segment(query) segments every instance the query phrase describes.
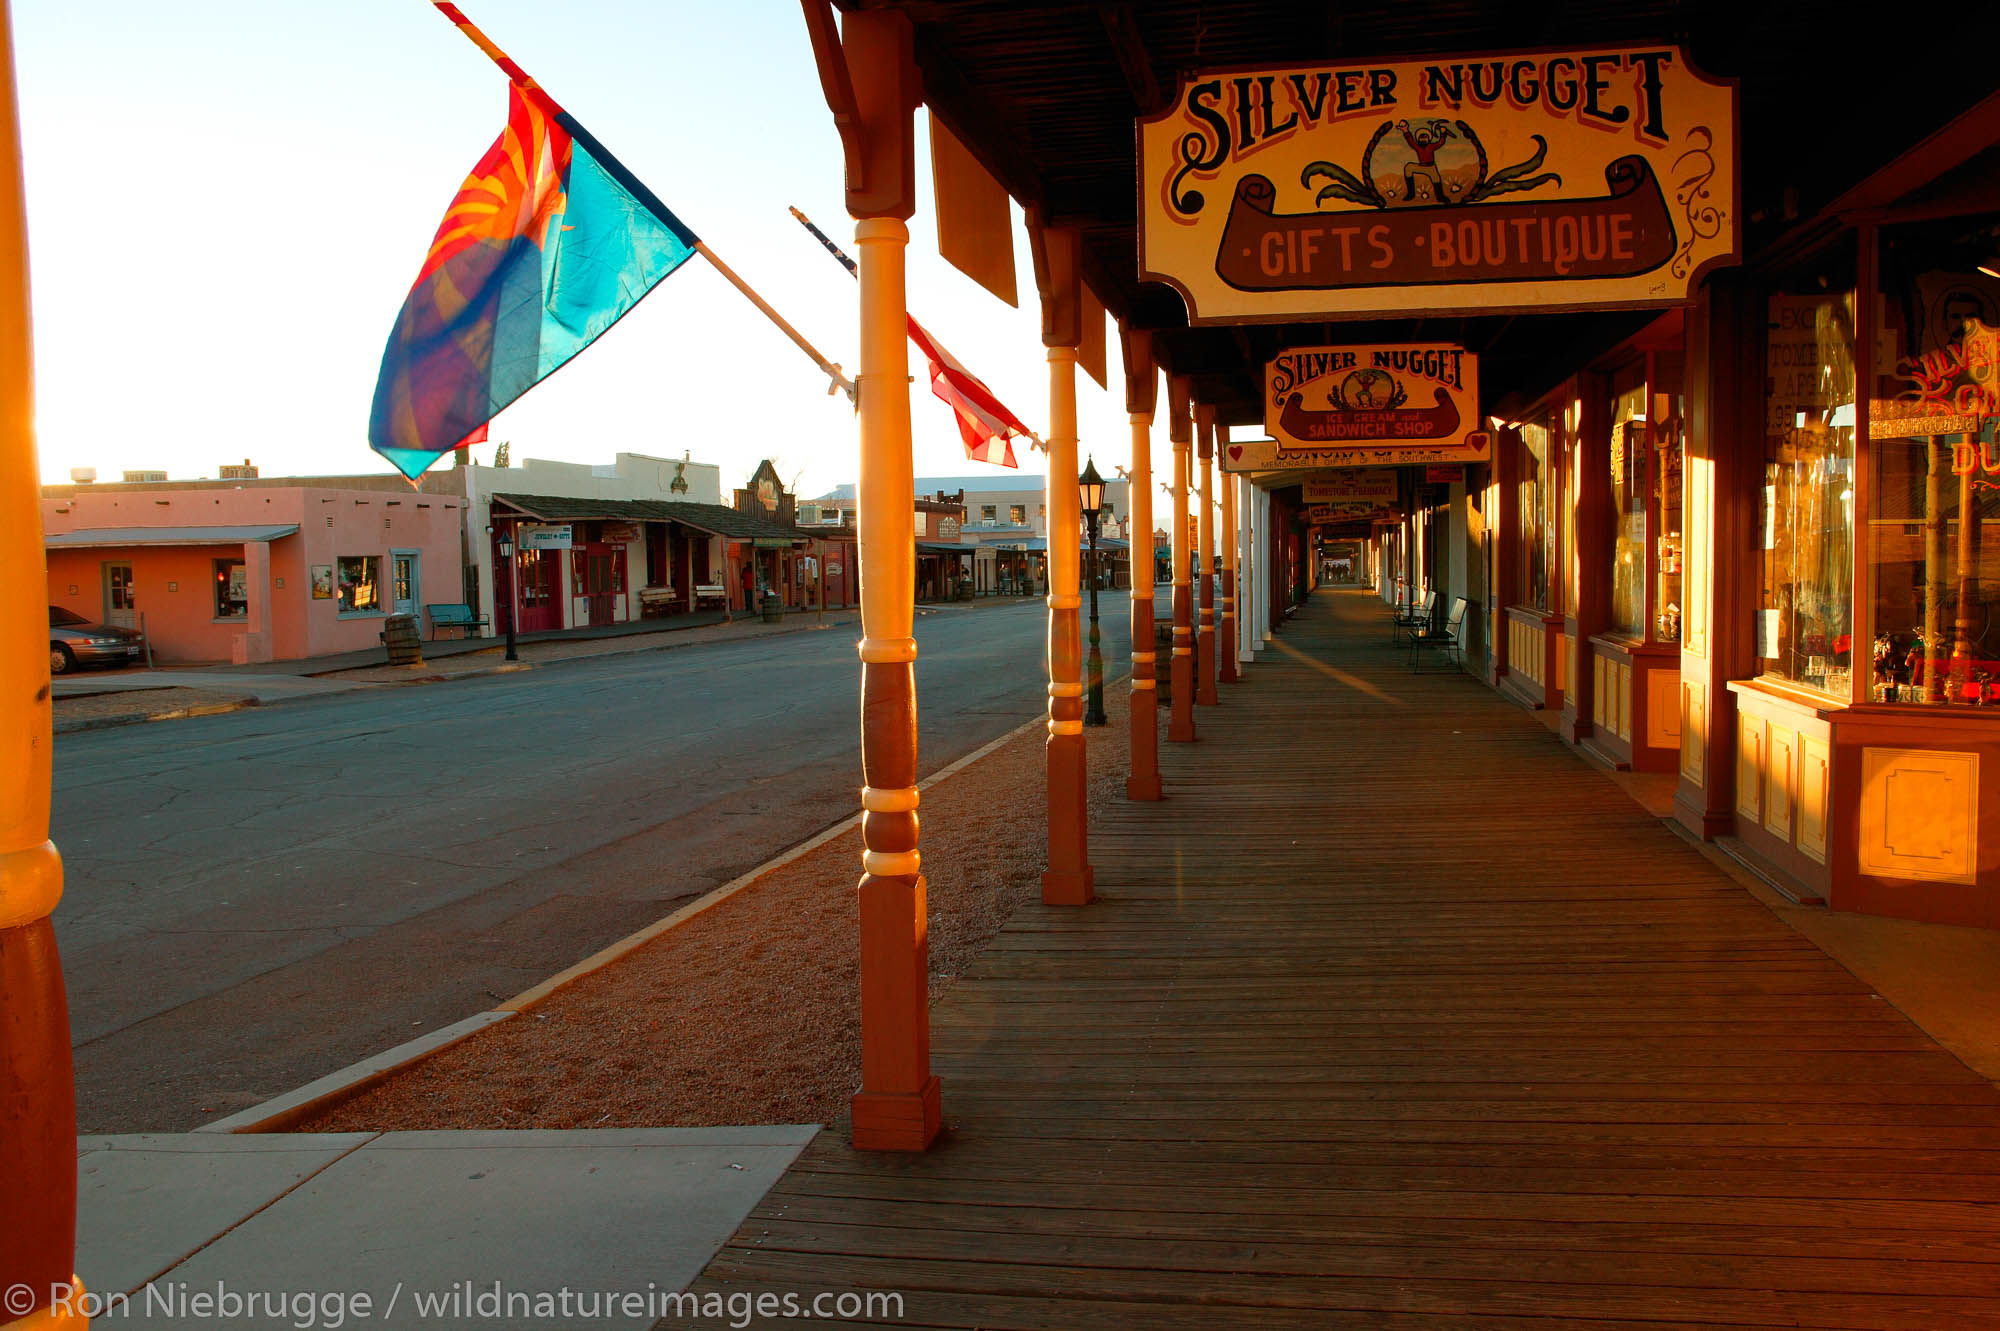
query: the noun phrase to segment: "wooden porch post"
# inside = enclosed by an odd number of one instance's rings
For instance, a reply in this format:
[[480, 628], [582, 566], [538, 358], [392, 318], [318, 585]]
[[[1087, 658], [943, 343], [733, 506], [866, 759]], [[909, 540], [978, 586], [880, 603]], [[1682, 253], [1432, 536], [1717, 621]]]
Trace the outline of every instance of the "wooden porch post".
[[[1224, 472], [1221, 476], [1221, 543], [1224, 565], [1222, 573], [1220, 627], [1218, 635], [1218, 671], [1220, 682], [1236, 683], [1239, 678], [1240, 637], [1237, 623], [1236, 598], [1238, 563], [1238, 543], [1236, 501], [1237, 477]], [[1226, 429], [1223, 436], [1226, 443]]]
[[1575, 377], [1569, 415], [1573, 423], [1565, 441], [1574, 467], [1572, 480], [1574, 545], [1569, 554], [1575, 597], [1566, 607], [1567, 677], [1559, 728], [1561, 736], [1573, 745], [1592, 732], [1596, 696], [1590, 638], [1605, 631], [1610, 615], [1610, 568], [1614, 534], [1611, 507], [1609, 385], [1604, 375], [1586, 370]]
[[1197, 530], [1200, 605], [1195, 662], [1197, 677], [1195, 700], [1200, 705], [1214, 705], [1219, 701], [1216, 690], [1216, 604], [1214, 564], [1215, 548], [1215, 515], [1212, 477], [1215, 430], [1215, 407], [1204, 404], [1197, 407], [1197, 445], [1200, 461]]
[[1674, 804], [1675, 819], [1707, 841], [1734, 830], [1737, 712], [1728, 681], [1755, 675], [1753, 628], [1758, 594], [1758, 569], [1754, 562], [1728, 558], [1727, 551], [1758, 549], [1763, 475], [1763, 380], [1761, 367], [1743, 354], [1757, 344], [1760, 303], [1749, 298], [1741, 271], [1712, 273], [1702, 284], [1687, 318], [1683, 557], [1683, 627], [1680, 662], [1682, 726], [1678, 784]]
[[1130, 525], [1129, 568], [1132, 677], [1130, 693], [1130, 759], [1127, 786], [1128, 800], [1152, 801], [1163, 798], [1159, 764], [1154, 613], [1155, 571], [1151, 539], [1153, 529], [1150, 428], [1156, 411], [1158, 374], [1152, 359], [1150, 332], [1120, 326], [1120, 337], [1125, 369], [1127, 404], [1132, 433], [1128, 492]]
[[1169, 376], [1169, 428], [1174, 460], [1172, 550], [1173, 645], [1170, 666], [1171, 701], [1167, 738], [1173, 742], [1192, 742], [1197, 738], [1193, 711], [1195, 683], [1193, 608], [1190, 574], [1193, 553], [1189, 547], [1189, 492], [1192, 437], [1189, 382], [1185, 376]]
[[914, 515], [904, 259], [914, 201], [913, 114], [920, 86], [909, 19], [898, 11], [849, 13], [839, 34], [824, 0], [803, 0], [823, 87], [846, 148], [848, 210], [856, 220], [860, 299], [860, 370], [856, 376], [860, 434], [857, 527], [862, 609], [863, 874], [859, 882], [862, 1088], [852, 1099], [852, 1142], [859, 1149], [923, 1150], [941, 1125], [940, 1084], [929, 1065], [927, 907], [918, 846], [917, 725], [913, 671]]
[[1518, 499], [1521, 440], [1519, 429], [1510, 427], [1496, 432], [1491, 468], [1495, 494], [1488, 520], [1492, 546], [1490, 621], [1486, 678], [1488, 685], [1497, 688], [1502, 677], [1509, 673], [1510, 621], [1507, 608], [1515, 596], [1519, 577], [1516, 560], [1522, 530]]
[[1029, 228], [1043, 316], [1043, 336], [1049, 367], [1050, 403], [1047, 493], [1049, 702], [1046, 740], [1047, 862], [1042, 878], [1042, 900], [1049, 905], [1085, 905], [1093, 898], [1094, 878], [1087, 850], [1087, 754], [1084, 734], [1078, 543], [1082, 504], [1077, 481], [1076, 368], [1081, 332], [1080, 233], [1073, 227], [1049, 227], [1031, 212]]
[[23, 196], [9, 13], [0, 0], [0, 1181], [0, 1287], [10, 1291], [0, 1315], [9, 1328], [83, 1326], [84, 1318], [63, 1315], [59, 1296], [65, 1285], [81, 1292], [73, 1273], [76, 1202], [76, 1124], [70, 1032], [61, 967], [50, 916], [63, 891], [62, 861], [49, 837], [52, 725], [46, 628], [47, 591], [33, 427], [31, 344]]

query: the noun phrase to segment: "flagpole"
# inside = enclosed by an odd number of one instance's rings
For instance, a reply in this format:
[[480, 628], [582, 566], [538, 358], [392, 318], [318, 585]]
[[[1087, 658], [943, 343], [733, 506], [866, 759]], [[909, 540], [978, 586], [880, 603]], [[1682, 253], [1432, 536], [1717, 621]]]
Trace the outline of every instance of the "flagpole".
[[852, 380], [845, 376], [840, 366], [826, 360], [817, 349], [704, 243], [697, 240], [694, 247], [714, 268], [802, 350], [831, 381], [827, 392], [844, 391], [851, 401], [855, 401], [856, 389]]
[[[822, 246], [858, 280], [858, 271], [854, 261], [798, 208], [791, 206], [788, 211]], [[1049, 450], [1046, 442], [1038, 435], [1031, 431], [1026, 431], [1025, 436], [1032, 444], [1046, 454]]]
[[844, 391], [851, 402], [856, 401], [856, 387], [836, 363], [832, 363], [702, 241], [685, 232], [684, 226], [615, 158], [570, 118], [542, 87], [503, 52], [449, 0], [432, 0], [433, 5], [508, 76], [511, 81], [548, 114], [561, 117], [574, 138], [581, 138], [594, 157], [626, 183], [637, 187], [635, 195], [664, 221], [670, 221], [705, 259], [732, 285], [797, 345], [831, 381], [828, 392]]

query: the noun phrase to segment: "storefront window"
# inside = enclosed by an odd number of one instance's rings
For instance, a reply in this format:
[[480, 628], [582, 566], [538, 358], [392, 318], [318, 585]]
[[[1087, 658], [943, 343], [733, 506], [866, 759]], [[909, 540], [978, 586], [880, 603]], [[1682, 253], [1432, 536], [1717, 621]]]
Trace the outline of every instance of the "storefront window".
[[1519, 605], [1546, 612], [1553, 609], [1550, 592], [1555, 561], [1556, 539], [1554, 465], [1556, 455], [1554, 420], [1553, 415], [1521, 425], [1521, 478], [1516, 489], [1521, 530]]
[[1868, 463], [1871, 507], [1867, 536], [1873, 583], [1874, 633], [1870, 697], [1878, 701], [1939, 705], [1986, 705], [2000, 701], [2000, 447], [1994, 429], [2000, 414], [2000, 280], [1990, 272], [2000, 237], [2000, 215], [1884, 230], [1880, 243], [1881, 311], [1870, 390]]
[[560, 555], [558, 551], [535, 548], [517, 549], [516, 564], [519, 576], [518, 600], [524, 610], [544, 608], [552, 601], [555, 593], [556, 569]]
[[243, 559], [224, 558], [213, 560], [214, 612], [217, 619], [247, 618], [247, 584], [245, 567]]
[[1768, 300], [1765, 468], [1761, 518], [1762, 593], [1754, 630], [1760, 673], [1846, 697], [1852, 656], [1853, 485], [1855, 458], [1855, 308], [1851, 248], [1845, 255], [1786, 284]]
[[337, 560], [338, 607], [340, 612], [379, 612], [382, 608], [381, 587], [381, 557], [377, 555], [343, 556]]
[[1647, 506], [1647, 482], [1650, 441], [1645, 417], [1646, 391], [1644, 362], [1614, 378], [1610, 446], [1611, 496], [1614, 529], [1611, 630], [1628, 638], [1643, 638], [1646, 632], [1645, 591], [1648, 564], [1646, 550]]

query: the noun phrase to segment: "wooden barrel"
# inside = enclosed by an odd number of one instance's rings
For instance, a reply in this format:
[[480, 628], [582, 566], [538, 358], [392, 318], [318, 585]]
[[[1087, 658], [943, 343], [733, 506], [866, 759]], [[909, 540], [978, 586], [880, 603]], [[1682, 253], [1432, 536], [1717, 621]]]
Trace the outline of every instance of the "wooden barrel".
[[409, 615], [395, 615], [387, 618], [380, 637], [386, 648], [388, 665], [419, 665], [424, 664], [416, 618]]

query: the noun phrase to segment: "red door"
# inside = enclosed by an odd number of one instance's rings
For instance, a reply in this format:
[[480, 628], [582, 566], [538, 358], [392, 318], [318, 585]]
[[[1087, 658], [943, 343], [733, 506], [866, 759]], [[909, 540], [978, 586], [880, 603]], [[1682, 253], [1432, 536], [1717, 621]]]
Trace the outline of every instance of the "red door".
[[561, 627], [561, 610], [558, 595], [557, 571], [560, 551], [538, 549], [517, 549], [515, 557], [519, 589], [516, 605], [518, 614], [517, 631], [522, 633], [554, 630]]
[[591, 541], [575, 549], [572, 555], [576, 594], [587, 599], [588, 621], [592, 627], [614, 623], [614, 601], [622, 589], [624, 547]]

